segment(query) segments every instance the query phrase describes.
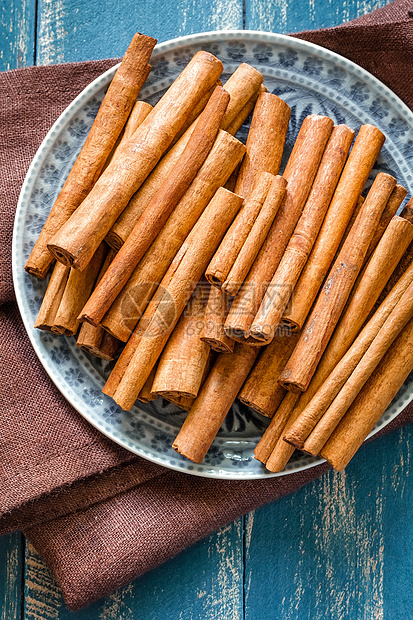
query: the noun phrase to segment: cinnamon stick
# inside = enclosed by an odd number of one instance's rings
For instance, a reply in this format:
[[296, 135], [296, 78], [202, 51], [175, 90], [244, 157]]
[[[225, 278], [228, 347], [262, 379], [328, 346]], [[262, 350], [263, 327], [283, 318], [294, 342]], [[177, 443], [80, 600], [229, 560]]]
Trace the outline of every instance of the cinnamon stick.
[[297, 333], [280, 332], [268, 346], [263, 349], [241, 390], [238, 396], [239, 400], [259, 413], [267, 417], [271, 418], [279, 406], [286, 392], [278, 383], [278, 378], [292, 352], [295, 347], [299, 337]]
[[262, 207], [229, 272], [222, 286], [222, 290], [228, 295], [233, 296], [237, 294], [266, 238], [278, 211], [283, 201], [287, 186], [287, 182], [282, 176], [276, 175], [273, 180], [269, 191]]
[[[102, 359], [111, 360], [115, 357], [119, 347], [120, 342], [100, 326], [95, 327], [86, 323], [82, 323], [77, 340], [76, 346], [89, 353]], [[115, 251], [109, 248], [95, 284], [95, 290], [115, 256]]]
[[[185, 147], [194, 128], [194, 123], [162, 159], [139, 190], [134, 195], [107, 235], [106, 239], [109, 245], [115, 249], [119, 250], [142, 214], [147, 205], [169, 176], [172, 169]], [[241, 126], [245, 119], [243, 108], [255, 94], [259, 88], [263, 78], [257, 70], [243, 62], [225, 84], [224, 88], [230, 95], [230, 103], [221, 122], [221, 129], [234, 136], [239, 127], [239, 123], [242, 117]]]
[[216, 87], [215, 91], [201, 115], [182, 154], [173, 168], [169, 177], [153, 198], [136, 224], [125, 243], [116, 256], [79, 316], [80, 321], [86, 321], [95, 326], [99, 323], [128, 280], [133, 271], [160, 231], [171, 213], [185, 193], [210, 152], [218, 132], [220, 123], [229, 101], [229, 94], [220, 87]]
[[279, 409], [285, 413], [285, 422], [283, 430], [280, 425], [279, 436], [274, 448], [268, 457], [265, 465], [268, 470], [274, 473], [283, 471], [285, 468], [294, 451], [294, 447], [283, 440], [283, 434], [287, 432], [296, 419], [296, 411], [295, 406], [299, 397], [298, 394], [291, 393], [291, 403], [286, 395]]
[[[192, 406], [194, 402], [196, 397], [186, 397], [181, 395], [177, 392], [172, 391], [168, 393], [163, 395], [163, 398], [169, 402], [175, 404], [185, 411], [189, 411]], [[201, 381], [201, 386], [202, 386], [210, 372], [216, 360], [217, 356], [216, 352], [210, 350], [207, 361]]]
[[221, 123], [221, 129], [226, 130], [240, 113], [244, 107], [255, 94], [262, 84], [263, 80], [262, 74], [256, 69], [246, 63], [241, 63], [227, 81], [224, 85], [225, 90], [230, 94], [231, 99]]
[[118, 137], [112, 150], [106, 160], [101, 172], [104, 172], [114, 157], [115, 153], [119, 154], [121, 148], [145, 119], [149, 113], [154, 108], [149, 104], [142, 101], [137, 101], [134, 105], [124, 128]]
[[[306, 440], [303, 449], [314, 455], [318, 455], [354, 400], [385, 354], [399, 334], [413, 316], [413, 284], [410, 285], [387, 318], [377, 330], [376, 324], [372, 330], [372, 323], [375, 323], [375, 316], [369, 322], [309, 405], [307, 409], [318, 410], [319, 420]], [[372, 339], [375, 330], [376, 333]]]
[[250, 98], [238, 114], [234, 119], [225, 129], [229, 133], [235, 136], [240, 129], [253, 111], [256, 104], [258, 98], [261, 93], [266, 93], [267, 89], [262, 83], [261, 85]]
[[[361, 195], [358, 199], [357, 203], [353, 211], [340, 242], [337, 250], [335, 254], [334, 259], [338, 256], [347, 237], [357, 218], [362, 206], [364, 203], [365, 198]], [[291, 323], [288, 318], [289, 317], [284, 315], [283, 319], [286, 323], [290, 325], [292, 329], [296, 329], [299, 327], [295, 323]]]
[[164, 396], [172, 393], [179, 397], [196, 397], [198, 393], [209, 355], [209, 346], [200, 338], [205, 320], [205, 311], [208, 297], [205, 282], [201, 281], [196, 288], [193, 294], [166, 345], [159, 360], [157, 369], [152, 386], [152, 392]]
[[[307, 392], [304, 396], [306, 402], [302, 401], [303, 410], [296, 422], [285, 437], [288, 442], [301, 449], [306, 439], [320, 418], [305, 411], [309, 402], [315, 399], [315, 395], [331, 374], [349, 349], [390, 276], [413, 237], [413, 226], [403, 218], [395, 216], [390, 223], [371, 258], [355, 286], [346, 308], [328, 345]], [[411, 268], [412, 275], [406, 274], [398, 285], [404, 287], [399, 294], [397, 287], [391, 295], [396, 295], [392, 304], [390, 293], [386, 301], [387, 313], [382, 322], [400, 298], [403, 291], [409, 285], [409, 277], [413, 278], [413, 268]], [[376, 322], [378, 316], [376, 311]]]
[[234, 348], [234, 341], [225, 334], [224, 329], [224, 324], [230, 305], [229, 298], [225, 295], [216, 286], [211, 286], [209, 292], [207, 306], [205, 312], [205, 320], [203, 330], [201, 334], [201, 340], [207, 344], [215, 351], [226, 353], [231, 353]]
[[51, 332], [55, 322], [55, 318], [64, 292], [69, 274], [70, 268], [63, 265], [57, 262], [54, 267], [34, 326], [36, 328]]
[[157, 400], [157, 394], [152, 391], [152, 387], [154, 378], [155, 378], [157, 366], [154, 366], [150, 373], [137, 398], [140, 401], [146, 403], [151, 402]]
[[115, 155], [105, 172], [100, 177], [91, 191], [72, 215], [48, 243], [49, 250], [57, 260], [80, 270], [84, 269], [98, 246], [102, 241], [132, 196], [142, 184], [168, 147], [193, 107], [216, 81], [222, 70], [222, 63], [210, 53], [201, 51], [197, 53], [156, 105], [144, 121], [121, 149], [121, 154]]
[[363, 125], [360, 129], [343, 171], [316, 241], [294, 291], [293, 302], [290, 309], [284, 314], [283, 320], [297, 329], [301, 329], [329, 269], [357, 202], [379, 153], [385, 141], [385, 137], [380, 130], [371, 125]]
[[220, 131], [211, 151], [191, 185], [168, 219], [160, 233], [135, 269], [124, 288], [102, 320], [101, 325], [116, 337], [123, 341], [127, 340], [139, 319], [144, 308], [183, 242], [218, 188], [224, 184], [243, 155], [245, 148], [242, 143], [225, 132]]
[[129, 235], [151, 201], [167, 180], [182, 154], [187, 145], [191, 135], [195, 128], [195, 121], [187, 130], [179, 140], [163, 157], [139, 189], [131, 198], [128, 204], [106, 235], [105, 240], [113, 249], [120, 250]]
[[[403, 201], [407, 193], [407, 189], [402, 186], [397, 184], [390, 196], [382, 215], [378, 226], [368, 249], [365, 260], [367, 261], [377, 246], [387, 227]], [[406, 220], [409, 219], [404, 216]]]
[[[294, 410], [294, 408], [300, 396], [292, 392], [286, 392], [283, 399], [272, 417], [270, 424], [257, 445], [254, 451], [254, 457], [265, 465], [274, 452], [274, 466], [280, 469], [271, 469], [271, 471], [282, 471], [292, 455], [294, 448], [282, 440], [282, 435]], [[269, 468], [271, 467], [271, 462]]]
[[207, 268], [205, 276], [210, 283], [220, 287], [224, 282], [253, 225], [259, 214], [267, 197], [270, 188], [275, 177], [271, 174], [267, 172], [262, 172], [258, 177], [256, 182], [249, 196], [245, 199], [242, 207]]
[[176, 260], [176, 268], [160, 302], [162, 309], [161, 320], [154, 316], [145, 331], [132, 358], [129, 363], [114, 395], [114, 399], [123, 409], [130, 409], [135, 401], [150, 372], [160, 355], [182, 312], [214, 251], [241, 205], [242, 198], [222, 188], [219, 188], [195, 226], [184, 245], [180, 248], [179, 256]]
[[250, 337], [249, 331], [253, 320], [268, 286], [276, 270], [295, 227], [308, 196], [327, 142], [333, 128], [333, 121], [327, 117], [312, 115], [304, 120], [283, 175], [288, 184], [284, 200], [277, 214], [265, 241], [243, 285], [234, 300], [225, 325], [225, 332], [236, 340], [257, 344], [256, 339]]
[[293, 391], [305, 391], [333, 332], [359, 272], [361, 268], [369, 245], [388, 199], [396, 184], [396, 180], [388, 174], [379, 173], [374, 182], [355, 222], [336, 260], [309, 316], [300, 339], [280, 378], [281, 384], [287, 389]]
[[256, 348], [243, 345], [237, 343], [231, 355], [220, 355], [202, 387], [198, 396], [191, 408], [185, 421], [173, 443], [173, 448], [178, 452], [194, 462], [201, 463], [211, 445], [242, 384], [253, 364], [258, 352]]
[[277, 175], [279, 171], [291, 112], [290, 107], [281, 99], [272, 93], [261, 93], [257, 100], [254, 110], [246, 144], [246, 152], [242, 163], [235, 190], [240, 195], [248, 197], [254, 186], [259, 175], [264, 171]]
[[337, 470], [344, 469], [393, 399], [413, 369], [413, 319], [408, 324], [401, 333], [375, 370], [342, 420], [322, 450], [321, 455]]
[[59, 334], [74, 335], [77, 331], [79, 327], [78, 314], [88, 298], [92, 290], [105, 258], [107, 247], [103, 242], [98, 248], [93, 256], [92, 260], [84, 271], [80, 272], [71, 268], [69, 274], [65, 288], [54, 321], [52, 331]]
[[199, 115], [203, 112], [217, 86], [222, 87], [222, 83], [219, 79], [205, 94], [199, 101], [197, 105], [192, 109], [179, 132], [175, 136], [167, 152], [175, 145], [197, 119]]
[[76, 346], [89, 354], [102, 359], [110, 361], [115, 358], [119, 348], [120, 341], [104, 330], [100, 326], [96, 327], [86, 323], [83, 323], [80, 328], [79, 334], [77, 339]]
[[280, 322], [302, 270], [307, 260], [318, 234], [346, 160], [355, 132], [345, 125], [337, 125], [333, 130], [321, 160], [320, 165], [304, 209], [277, 269], [262, 301], [251, 327], [251, 335], [259, 340], [267, 340], [266, 334], [271, 334], [277, 327]]
[[153, 109], [152, 105], [144, 101], [136, 101], [134, 105], [126, 122], [123, 133], [122, 139], [126, 141], [129, 138], [133, 135], [136, 130], [142, 123]]
[[404, 208], [401, 213], [401, 216], [408, 220], [411, 223], [413, 223], [413, 198], [411, 198]]
[[157, 312], [161, 312], [159, 306], [163, 296], [165, 288], [171, 279], [173, 269], [166, 274], [151, 300], [138, 324], [132, 334], [121, 353], [102, 391], [107, 395], [113, 397], [116, 390], [125, 372], [127, 367], [135, 352], [147, 327]]
[[83, 201], [94, 186], [110, 153], [126, 121], [149, 71], [148, 62], [157, 40], [137, 32], [134, 36], [110, 85], [83, 146], [50, 213], [25, 266], [27, 272], [40, 278], [45, 278], [53, 259], [47, 247], [51, 239]]

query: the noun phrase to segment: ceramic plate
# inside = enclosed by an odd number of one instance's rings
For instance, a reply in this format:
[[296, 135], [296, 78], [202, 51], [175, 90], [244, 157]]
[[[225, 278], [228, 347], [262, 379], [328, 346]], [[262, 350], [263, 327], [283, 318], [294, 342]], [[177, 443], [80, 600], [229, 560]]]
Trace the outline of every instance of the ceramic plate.
[[[124, 412], [108, 397], [102, 394], [101, 390], [112, 365], [90, 357], [75, 347], [75, 339], [53, 336], [48, 333], [34, 330], [33, 326], [47, 284], [25, 274], [23, 267], [46, 218], [83, 143], [116, 68], [115, 66], [90, 84], [63, 113], [53, 126], [40, 147], [30, 167], [21, 191], [16, 217], [13, 242], [13, 265], [15, 289], [24, 324], [41, 363], [64, 396], [89, 422], [110, 438], [132, 452], [166, 467], [197, 475], [217, 478], [246, 479], [274, 476], [253, 458], [253, 449], [269, 421], [237, 402], [233, 406], [203, 463], [197, 466], [176, 453], [170, 446], [186, 414], [160, 399], [154, 404], [138, 404], [129, 412]], [[224, 65], [223, 81], [243, 62], [250, 63], [262, 72], [267, 88], [285, 100], [292, 110], [285, 156], [289, 153], [304, 117], [312, 113], [328, 115], [337, 123], [346, 123], [357, 130], [362, 123], [372, 123], [379, 127], [388, 138], [371, 176], [370, 183], [379, 170], [396, 176], [412, 192], [413, 114], [393, 93], [361, 68], [331, 52], [303, 41], [279, 35], [247, 31], [207, 33], [180, 38], [158, 45], [151, 60], [153, 68], [140, 97], [154, 104], [197, 50], [206, 49], [219, 57]], [[373, 431], [377, 432], [399, 413], [413, 397], [413, 375], [400, 391]], [[298, 454], [287, 466], [284, 475], [316, 465], [322, 460]], [[244, 126], [238, 135], [244, 140], [248, 129]]]

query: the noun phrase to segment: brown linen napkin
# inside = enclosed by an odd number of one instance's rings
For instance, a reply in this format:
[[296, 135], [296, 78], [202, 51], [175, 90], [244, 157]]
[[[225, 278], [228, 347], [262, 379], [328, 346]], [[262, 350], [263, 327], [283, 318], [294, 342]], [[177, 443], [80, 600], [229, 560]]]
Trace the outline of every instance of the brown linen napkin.
[[[78, 415], [58, 392], [40, 365], [24, 331], [14, 299], [11, 272], [11, 238], [14, 213], [19, 191], [29, 164], [48, 129], [73, 98], [92, 80], [116, 61], [109, 60], [18, 70], [0, 74], [0, 117], [2, 121], [0, 140], [0, 234], [4, 241], [0, 257], [0, 481], [0, 532], [22, 529], [54, 571], [69, 606], [76, 609], [89, 603], [157, 565], [237, 516], [294, 491], [326, 470], [326, 465], [276, 479], [241, 482], [209, 480], [170, 471], [136, 457], [103, 437]], [[397, 0], [390, 5], [342, 27], [296, 35], [334, 50], [357, 62], [381, 79], [413, 108], [413, 2]], [[412, 404], [384, 432], [413, 420]]]

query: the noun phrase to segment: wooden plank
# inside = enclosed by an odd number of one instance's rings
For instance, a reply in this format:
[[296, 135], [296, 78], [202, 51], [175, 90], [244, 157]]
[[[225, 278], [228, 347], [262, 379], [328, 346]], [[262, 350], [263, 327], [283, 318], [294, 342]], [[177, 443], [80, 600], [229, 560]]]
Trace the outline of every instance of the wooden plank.
[[23, 571], [24, 545], [24, 539], [20, 533], [15, 533], [0, 537], [0, 620], [18, 620], [20, 616], [21, 605], [22, 601]]
[[412, 569], [413, 515], [411, 509], [413, 498], [412, 450], [413, 446], [413, 428], [407, 427], [362, 448], [344, 472], [331, 472], [298, 492], [248, 516], [246, 523], [245, 582], [245, 619], [267, 618], [323, 620], [327, 618], [354, 618], [358, 620], [410, 618], [413, 601], [411, 582]]
[[348, 0], [341, 2], [333, 0], [246, 0], [246, 7], [245, 16], [247, 29], [258, 30], [280, 33], [296, 32], [304, 30], [330, 27], [348, 21], [389, 3], [392, 0]]
[[34, 41], [35, 19], [35, 0], [2, 0], [0, 11], [0, 71], [31, 65], [34, 63]]
[[134, 33], [140, 31], [164, 41], [179, 36], [207, 30], [238, 28], [242, 28], [243, 18], [243, 9], [242, 0], [204, 0], [200, 3], [189, 0], [179, 0], [175, 3], [162, 0], [153, 0], [150, 4], [142, 2], [131, 3], [130, 0], [118, 0], [115, 4], [98, 0], [76, 3], [71, 0], [38, 0], [38, 29], [37, 64], [47, 64], [122, 56]]
[[46, 566], [31, 545], [27, 546], [26, 559], [25, 598], [24, 616], [25, 620], [126, 620], [156, 620], [166, 618], [170, 620], [241, 620], [243, 616], [243, 547], [242, 543], [243, 521], [238, 519], [189, 549], [184, 553], [102, 600], [76, 613], [70, 612], [65, 605], [60, 590]]

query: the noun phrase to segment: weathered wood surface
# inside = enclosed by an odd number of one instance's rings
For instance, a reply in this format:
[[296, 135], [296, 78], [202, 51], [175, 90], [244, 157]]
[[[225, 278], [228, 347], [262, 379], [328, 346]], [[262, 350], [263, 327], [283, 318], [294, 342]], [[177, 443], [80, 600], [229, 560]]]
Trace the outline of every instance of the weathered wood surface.
[[24, 575], [24, 539], [20, 533], [13, 533], [11, 535], [0, 537], [0, 620], [14, 620], [21, 618], [22, 602], [22, 590]]
[[[164, 620], [236, 620], [287, 619], [402, 620], [413, 618], [413, 595], [411, 584], [413, 569], [413, 475], [411, 465], [413, 446], [413, 429], [409, 426], [363, 448], [344, 473], [336, 474], [331, 472], [293, 495], [235, 521], [157, 569], [85, 610], [73, 614], [65, 607], [60, 590], [37, 553], [18, 533], [0, 538], [0, 620], [28, 619], [33, 620]], [[329, 0], [248, 0], [244, 4], [239, 0], [193, 0], [138, 2], [119, 0], [115, 3], [90, 0], [3, 0], [0, 11], [0, 70], [37, 64], [120, 56], [136, 29], [154, 35], [161, 41], [177, 36], [205, 30], [241, 28], [282, 32], [335, 25], [383, 5], [387, 1]]]

